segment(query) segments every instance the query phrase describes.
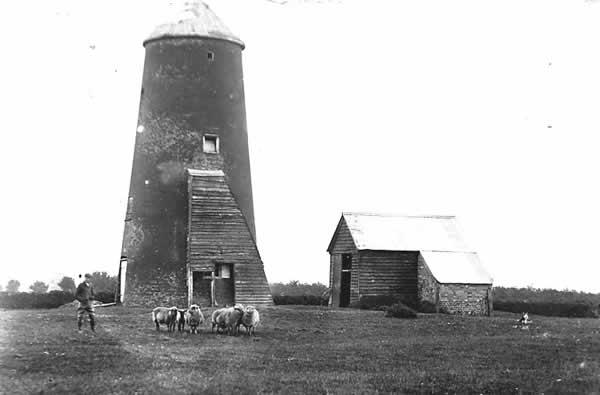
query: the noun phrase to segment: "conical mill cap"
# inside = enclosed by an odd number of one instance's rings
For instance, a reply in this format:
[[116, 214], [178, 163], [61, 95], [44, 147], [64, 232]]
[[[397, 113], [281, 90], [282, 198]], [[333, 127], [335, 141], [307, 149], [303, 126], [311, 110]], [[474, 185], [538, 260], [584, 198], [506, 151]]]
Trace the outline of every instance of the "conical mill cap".
[[162, 39], [191, 37], [219, 39], [229, 41], [239, 45], [243, 48], [245, 47], [244, 43], [236, 36], [232, 33], [229, 29], [203, 1], [194, 0], [184, 2], [183, 9], [175, 19], [174, 21], [159, 25], [144, 42], [144, 46], [148, 42]]

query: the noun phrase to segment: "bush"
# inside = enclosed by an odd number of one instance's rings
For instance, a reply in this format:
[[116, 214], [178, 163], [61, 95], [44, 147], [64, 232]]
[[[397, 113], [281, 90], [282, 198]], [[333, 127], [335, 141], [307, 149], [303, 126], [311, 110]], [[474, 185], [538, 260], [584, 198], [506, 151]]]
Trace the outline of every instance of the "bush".
[[507, 301], [514, 302], [518, 301], [523, 302], [541, 302], [545, 303], [549, 302], [556, 303], [590, 303], [594, 305], [600, 304], [600, 294], [587, 293], [569, 290], [540, 289], [531, 287], [521, 288], [494, 287], [493, 291], [494, 301], [498, 301], [502, 302]]
[[396, 296], [390, 295], [378, 295], [374, 296], [364, 296], [360, 297], [359, 301], [352, 302], [349, 307], [355, 308], [371, 310], [379, 310], [383, 311], [388, 307], [393, 305], [399, 303], [412, 306], [412, 303], [404, 301]]
[[435, 304], [425, 300], [419, 302], [417, 307], [417, 311], [423, 313], [437, 313], [438, 311], [437, 307]]
[[385, 308], [385, 317], [406, 318], [417, 318], [417, 313], [413, 309], [401, 303], [397, 303]]
[[4, 292], [0, 293], [0, 308], [13, 309], [42, 309], [55, 308], [73, 301], [75, 297], [71, 293], [60, 291], [51, 291], [48, 293], [40, 294], [23, 292], [11, 294]]
[[274, 304], [277, 305], [328, 305], [328, 298], [312, 295], [295, 295], [297, 296], [289, 295], [273, 295]]
[[99, 292], [95, 292], [95, 300], [99, 301], [103, 303], [113, 303], [115, 300], [115, 296], [114, 292], [106, 291], [103, 291]]
[[539, 315], [551, 316], [574, 317], [583, 317], [599, 318], [600, 294], [587, 293], [568, 290], [559, 291], [552, 289], [538, 289], [530, 287], [524, 288], [515, 288], [495, 287], [493, 291], [494, 295], [493, 303], [495, 310], [519, 313], [526, 312]]
[[270, 287], [274, 302], [277, 305], [328, 305], [329, 300], [328, 289], [325, 285], [318, 283], [309, 284], [292, 281], [286, 284], [280, 283], [270, 284]]

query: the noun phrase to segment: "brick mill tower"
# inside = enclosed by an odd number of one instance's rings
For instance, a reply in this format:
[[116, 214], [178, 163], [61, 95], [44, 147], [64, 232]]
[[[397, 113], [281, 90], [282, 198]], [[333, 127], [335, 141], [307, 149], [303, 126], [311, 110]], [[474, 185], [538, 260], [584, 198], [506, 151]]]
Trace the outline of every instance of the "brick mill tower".
[[119, 273], [119, 299], [127, 305], [185, 305], [196, 303], [206, 306], [223, 306], [235, 303], [272, 304], [272, 299], [256, 243], [242, 68], [242, 52], [244, 45], [203, 2], [188, 2], [183, 14], [176, 21], [159, 26], [144, 42], [145, 58], [138, 122]]

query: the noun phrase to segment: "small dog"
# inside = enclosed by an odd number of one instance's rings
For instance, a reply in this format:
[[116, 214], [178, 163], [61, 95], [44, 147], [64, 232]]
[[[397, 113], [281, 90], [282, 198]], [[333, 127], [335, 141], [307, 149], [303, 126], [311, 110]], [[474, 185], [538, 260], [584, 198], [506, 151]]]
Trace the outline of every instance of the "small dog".
[[533, 323], [531, 322], [533, 321], [529, 320], [529, 317], [527, 312], [523, 312], [521, 317], [517, 322], [518, 324], [513, 326], [513, 328], [528, 329], [529, 329], [529, 324]]
[[529, 319], [528, 313], [527, 312], [523, 312], [521, 318], [518, 320], [519, 324], [523, 325], [527, 325], [528, 324], [532, 322]]

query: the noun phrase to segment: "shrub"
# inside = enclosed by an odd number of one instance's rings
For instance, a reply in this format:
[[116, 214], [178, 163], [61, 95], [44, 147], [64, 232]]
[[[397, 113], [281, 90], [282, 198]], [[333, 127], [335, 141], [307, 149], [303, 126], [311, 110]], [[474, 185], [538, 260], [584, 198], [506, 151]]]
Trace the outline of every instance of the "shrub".
[[600, 304], [600, 294], [596, 294], [569, 290], [540, 289], [531, 287], [521, 288], [493, 287], [494, 301], [527, 302], [534, 302], [573, 303], [589, 303], [597, 305]]
[[397, 303], [385, 308], [385, 317], [406, 318], [417, 318], [417, 313], [413, 309], [401, 303]]
[[273, 283], [269, 285], [273, 295], [292, 295], [296, 296], [307, 295], [322, 296], [329, 288], [323, 284], [319, 283], [314, 283], [310, 284], [306, 283], [301, 283], [297, 281], [291, 281], [285, 284], [283, 283]]
[[437, 313], [438, 309], [436, 305], [435, 304], [425, 300], [419, 302], [417, 307], [417, 311], [423, 313]]
[[377, 295], [375, 296], [363, 296], [357, 301], [351, 303], [349, 307], [355, 308], [371, 310], [384, 310], [388, 307], [393, 305], [397, 303], [403, 303], [397, 296], [389, 295]]
[[100, 292], [95, 292], [95, 299], [103, 303], [113, 303], [115, 300], [115, 296], [114, 292], [106, 291], [102, 291]]
[[319, 283], [308, 284], [295, 281], [291, 281], [287, 284], [279, 283], [270, 284], [270, 287], [274, 302], [277, 305], [288, 305], [292, 304], [299, 305], [328, 305], [329, 300], [329, 296], [327, 293], [328, 288], [324, 285]]
[[43, 294], [35, 293], [27, 293], [23, 292], [11, 294], [6, 292], [0, 293], [0, 307], [8, 309], [32, 309], [55, 308], [73, 301], [75, 297], [71, 293], [60, 291], [52, 291]]
[[600, 294], [587, 293], [568, 290], [559, 291], [552, 289], [539, 289], [531, 287], [523, 288], [515, 288], [495, 287], [493, 303], [495, 310], [519, 313], [526, 312], [539, 315], [551, 316], [574, 317], [599, 317]]
[[312, 295], [273, 295], [274, 304], [277, 305], [328, 305], [328, 298]]

